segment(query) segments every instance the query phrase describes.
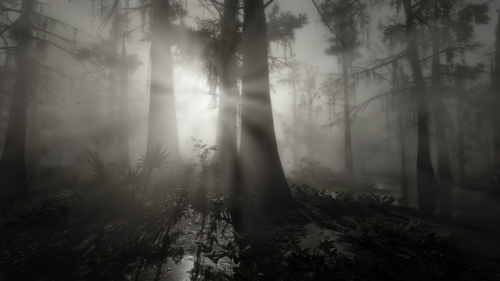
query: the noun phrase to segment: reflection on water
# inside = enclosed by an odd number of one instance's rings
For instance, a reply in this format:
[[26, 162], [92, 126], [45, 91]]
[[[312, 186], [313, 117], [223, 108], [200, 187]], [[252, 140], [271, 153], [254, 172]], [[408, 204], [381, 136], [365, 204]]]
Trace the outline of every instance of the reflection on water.
[[[454, 185], [444, 189], [443, 195], [438, 199], [436, 212], [439, 217], [452, 220], [455, 223], [465, 226], [471, 227], [476, 229], [500, 233], [500, 192], [494, 192], [494, 189], [485, 185], [463, 186]], [[404, 201], [400, 204], [397, 200], [393, 205], [403, 205], [414, 209], [418, 209], [418, 200], [416, 182], [410, 182], [405, 191], [401, 186], [399, 179], [377, 177], [373, 177], [365, 181], [367, 183], [373, 183], [377, 185], [377, 190], [386, 195], [398, 198], [404, 197]]]

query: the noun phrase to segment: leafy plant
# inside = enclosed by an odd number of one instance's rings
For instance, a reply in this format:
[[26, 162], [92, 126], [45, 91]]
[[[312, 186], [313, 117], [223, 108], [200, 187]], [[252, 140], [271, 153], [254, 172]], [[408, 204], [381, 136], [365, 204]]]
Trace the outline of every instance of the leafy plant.
[[103, 158], [98, 155], [97, 152], [93, 152], [92, 154], [91, 152], [91, 160], [88, 160], [88, 163], [93, 173], [93, 175], [97, 184], [97, 187], [101, 187], [100, 192], [102, 193], [103, 187], [106, 191], [107, 194], [109, 191], [113, 186], [113, 184], [111, 176], [108, 172], [104, 164]]
[[142, 158], [139, 159], [139, 166], [142, 170], [142, 173], [145, 173], [146, 178], [143, 191], [141, 198], [141, 204], [142, 204], [148, 182], [152, 173], [154, 169], [158, 169], [164, 173], [167, 167], [170, 162], [169, 160], [171, 157], [172, 152], [168, 152], [168, 149], [162, 150], [163, 143], [158, 143], [152, 148], [148, 149], [145, 155], [141, 154]]

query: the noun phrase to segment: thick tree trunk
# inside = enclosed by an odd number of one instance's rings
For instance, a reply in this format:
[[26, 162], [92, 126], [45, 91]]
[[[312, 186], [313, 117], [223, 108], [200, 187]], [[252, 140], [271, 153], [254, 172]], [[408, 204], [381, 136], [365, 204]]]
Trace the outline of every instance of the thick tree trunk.
[[121, 54], [120, 83], [119, 110], [119, 116], [117, 124], [117, 143], [115, 161], [120, 165], [128, 165], [130, 156], [129, 155], [129, 122], [128, 118], [129, 114], [128, 97], [128, 74], [129, 70], [127, 67], [127, 57], [124, 38], [122, 39]]
[[446, 127], [444, 121], [446, 108], [443, 103], [440, 90], [441, 84], [441, 75], [439, 51], [439, 35], [437, 30], [438, 6], [437, 0], [434, 2], [435, 8], [435, 13], [434, 24], [435, 28], [433, 32], [433, 47], [432, 70], [432, 85], [434, 89], [434, 101], [433, 106], [435, 119], [436, 137], [436, 144], [438, 171], [438, 178], [441, 183], [454, 183], [451, 168], [446, 135]]
[[239, 163], [241, 182], [239, 193], [247, 195], [247, 199], [258, 198], [265, 210], [275, 210], [294, 205], [294, 201], [284, 175], [278, 152], [273, 120], [270, 93], [268, 61], [267, 27], [265, 18], [263, 0], [245, 0], [244, 15], [243, 62], [241, 121], [241, 138]]
[[221, 191], [225, 193], [231, 193], [235, 185], [237, 166], [238, 153], [237, 148], [237, 106], [239, 98], [239, 91], [237, 83], [237, 74], [238, 70], [237, 61], [237, 43], [238, 39], [237, 28], [237, 14], [235, 8], [238, 4], [238, 0], [225, 0], [223, 17], [221, 21], [221, 90], [216, 143], [218, 147], [216, 158], [221, 162], [223, 170], [222, 175], [222, 184]]
[[346, 50], [342, 54], [343, 79], [344, 99], [344, 109], [345, 131], [345, 178], [348, 182], [355, 183], [353, 168], [352, 143], [351, 140], [351, 130], [350, 113], [349, 94], [348, 71], [348, 55]]
[[[500, 12], [499, 14], [495, 33], [496, 37], [495, 53], [494, 62], [494, 69], [492, 77], [492, 86], [494, 91], [493, 95], [493, 99], [496, 105], [496, 108], [500, 108]], [[493, 128], [494, 148], [494, 171], [500, 170], [500, 114], [497, 114], [492, 121]]]
[[110, 34], [111, 47], [109, 67], [109, 84], [108, 97], [107, 114], [105, 122], [104, 139], [104, 151], [102, 151], [103, 157], [106, 162], [117, 164], [116, 154], [117, 132], [117, 100], [119, 72], [118, 67], [118, 52], [120, 24], [118, 11], [115, 11], [112, 27]]
[[432, 211], [435, 199], [441, 192], [440, 188], [436, 179], [432, 165], [430, 154], [428, 118], [428, 109], [425, 97], [425, 86], [419, 63], [418, 52], [416, 40], [412, 26], [413, 20], [413, 14], [411, 8], [411, 0], [403, 0], [406, 17], [406, 25], [407, 53], [409, 62], [413, 71], [413, 77], [415, 86], [415, 90], [417, 111], [417, 127], [418, 133], [417, 156], [417, 189], [419, 197], [419, 205], [427, 211]]
[[[408, 186], [408, 180], [406, 160], [406, 152], [405, 133], [403, 125], [403, 120], [404, 116], [403, 112], [404, 100], [403, 94], [406, 92], [399, 92], [396, 99], [398, 103], [398, 114], [397, 119], [399, 136], [400, 140], [401, 159], [400, 172], [400, 179], [402, 186]], [[399, 76], [398, 62], [394, 61], [392, 64], [394, 74], [393, 79], [393, 84], [397, 87], [399, 87], [401, 83]]]
[[172, 153], [173, 163], [180, 163], [178, 132], [174, 91], [173, 72], [173, 65], [171, 49], [171, 24], [169, 21], [171, 10], [171, 1], [153, 0], [153, 19], [151, 51], [151, 74], [148, 135], [147, 148], [152, 148], [158, 143], [163, 143], [162, 149], [167, 149]]
[[0, 173], [1, 187], [0, 192], [11, 194], [25, 194], [29, 191], [26, 179], [25, 154], [27, 113], [27, 99], [29, 86], [34, 74], [31, 62], [30, 48], [31, 32], [31, 14], [34, 7], [34, 0], [24, 0], [22, 8], [23, 12], [19, 21], [18, 29], [19, 37], [16, 54], [17, 60], [16, 81], [11, 105], [10, 114], [5, 142], [3, 149], [2, 157], [0, 161]]

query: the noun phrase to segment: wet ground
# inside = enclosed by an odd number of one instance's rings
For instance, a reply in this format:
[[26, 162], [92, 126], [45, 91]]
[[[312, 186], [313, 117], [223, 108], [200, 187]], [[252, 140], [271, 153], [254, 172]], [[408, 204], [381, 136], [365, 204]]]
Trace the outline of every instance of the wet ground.
[[[396, 198], [405, 197], [406, 201], [402, 204], [395, 202], [393, 207], [389, 208], [385, 216], [388, 220], [393, 219], [394, 223], [407, 221], [411, 219], [420, 220], [425, 229], [432, 231], [452, 231], [458, 233], [461, 238], [459, 245], [462, 250], [471, 252], [471, 257], [483, 258], [500, 255], [500, 197], [485, 185], [453, 186], [449, 203], [438, 201], [438, 206], [435, 218], [424, 217], [418, 212], [417, 201], [417, 191], [414, 183], [410, 183], [404, 192], [397, 179], [383, 178], [371, 178], [370, 182], [376, 184], [376, 191]], [[201, 218], [192, 213], [188, 213], [176, 228], [181, 231], [177, 241], [185, 250], [185, 254], [180, 263], [176, 264], [170, 259], [159, 268], [152, 268], [142, 274], [139, 280], [155, 280], [154, 276], [159, 270], [161, 274], [157, 280], [168, 281], [191, 280], [191, 272], [197, 259], [196, 254], [197, 242], [204, 242], [209, 234], [208, 228], [200, 231]], [[323, 239], [336, 240], [342, 236], [340, 232], [323, 228], [314, 223], [310, 222], [304, 224], [300, 227], [308, 233], [299, 245], [303, 248], [316, 248]], [[220, 224], [215, 236], [221, 244], [233, 239], [231, 234], [233, 230], [230, 224]], [[53, 193], [48, 191], [40, 190], [31, 193], [30, 198], [35, 199], [45, 198], [56, 194], [61, 195], [68, 195], [75, 191], [74, 188]], [[351, 244], [340, 242], [336, 244], [339, 253], [348, 256], [353, 256], [349, 249]], [[201, 262], [209, 264], [209, 260], [205, 259]], [[134, 276], [130, 276], [129, 280], [135, 280]], [[222, 267], [229, 267], [222, 262]]]
[[[500, 192], [496, 191], [491, 187], [486, 184], [469, 184], [464, 186], [456, 185], [451, 186], [451, 199], [448, 204], [444, 198], [439, 198], [437, 204], [436, 215], [441, 218], [469, 229], [487, 232], [500, 235]], [[378, 177], [372, 177], [364, 182], [376, 184], [377, 190], [384, 194], [397, 198], [404, 197], [406, 200], [402, 203], [395, 202], [394, 205], [399, 206], [405, 206], [418, 211], [418, 200], [416, 182], [410, 182], [405, 193], [402, 188], [399, 179]]]

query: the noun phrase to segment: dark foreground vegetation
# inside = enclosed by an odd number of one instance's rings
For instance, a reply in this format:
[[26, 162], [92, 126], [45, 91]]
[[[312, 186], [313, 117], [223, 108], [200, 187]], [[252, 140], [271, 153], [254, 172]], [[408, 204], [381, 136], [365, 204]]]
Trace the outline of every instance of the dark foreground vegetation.
[[[98, 180], [77, 192], [35, 200], [26, 199], [5, 205], [1, 208], [0, 259], [0, 280], [158, 280], [168, 272], [165, 263], [168, 258], [178, 263], [187, 255], [195, 257], [195, 262], [189, 273], [191, 280], [500, 280], [500, 256], [479, 257], [456, 247], [460, 237], [457, 233], [428, 230], [425, 223], [403, 214], [400, 207], [391, 206], [395, 198], [372, 193], [336, 191], [316, 188], [304, 183], [312, 173], [315, 180], [309, 184], [336, 186], [342, 184], [336, 177], [320, 178], [330, 172], [314, 164], [293, 174], [302, 178], [289, 179], [291, 191], [297, 203], [297, 209], [271, 215], [251, 221], [233, 221], [231, 215], [232, 200], [218, 191], [220, 164], [207, 158], [210, 149], [200, 151], [199, 162], [190, 164], [172, 173], [164, 173], [155, 190], [145, 193], [144, 185], [149, 179], [153, 170], [167, 164], [168, 155], [158, 147], [145, 154], [139, 167], [123, 169], [113, 178], [98, 156], [94, 155], [90, 162]], [[309, 234], [314, 232], [330, 234], [320, 241]], [[247, 202], [249, 208], [256, 206], [254, 202]], [[361, 191], [371, 187], [359, 185]]]

